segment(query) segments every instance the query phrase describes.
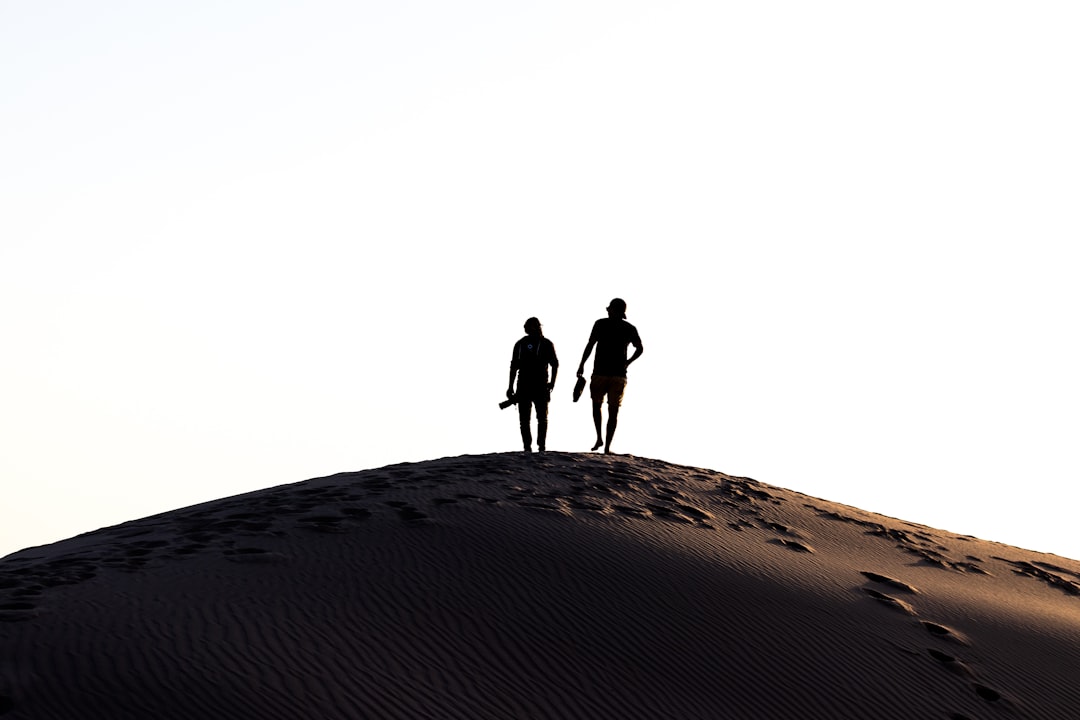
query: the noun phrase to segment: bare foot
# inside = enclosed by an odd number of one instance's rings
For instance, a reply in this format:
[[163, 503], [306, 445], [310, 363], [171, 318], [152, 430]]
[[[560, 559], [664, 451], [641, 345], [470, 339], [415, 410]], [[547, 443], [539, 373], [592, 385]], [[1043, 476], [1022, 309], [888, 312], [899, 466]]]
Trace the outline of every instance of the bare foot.
[[601, 440], [597, 440], [596, 444], [592, 447], [592, 451], [596, 451], [597, 450], [603, 446], [603, 441]]

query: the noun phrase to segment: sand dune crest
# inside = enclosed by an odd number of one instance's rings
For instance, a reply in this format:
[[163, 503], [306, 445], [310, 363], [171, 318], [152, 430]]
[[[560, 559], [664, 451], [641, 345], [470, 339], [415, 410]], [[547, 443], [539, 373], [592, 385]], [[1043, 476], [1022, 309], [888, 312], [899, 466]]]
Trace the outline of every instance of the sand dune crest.
[[1080, 563], [899, 521], [723, 473], [634, 457], [551, 453], [466, 456], [337, 475], [210, 502], [17, 553], [0, 561], [0, 716], [22, 720], [156, 718], [917, 718], [1075, 718], [1080, 699]]

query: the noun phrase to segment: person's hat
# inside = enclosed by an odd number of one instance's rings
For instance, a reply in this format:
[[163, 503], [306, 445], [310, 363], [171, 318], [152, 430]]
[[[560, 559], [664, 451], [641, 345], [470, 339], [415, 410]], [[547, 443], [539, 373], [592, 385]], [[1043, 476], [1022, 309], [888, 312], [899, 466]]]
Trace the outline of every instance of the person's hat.
[[626, 317], [626, 308], [627, 306], [625, 301], [619, 298], [614, 298], [606, 309], [610, 312], [614, 312], [620, 315], [624, 320]]

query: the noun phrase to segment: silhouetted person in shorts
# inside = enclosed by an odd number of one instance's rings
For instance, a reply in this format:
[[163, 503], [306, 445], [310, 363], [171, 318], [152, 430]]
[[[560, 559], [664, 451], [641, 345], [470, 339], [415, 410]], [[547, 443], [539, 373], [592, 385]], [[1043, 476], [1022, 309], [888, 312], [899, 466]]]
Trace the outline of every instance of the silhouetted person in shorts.
[[[534, 405], [537, 417], [537, 436], [538, 450], [543, 453], [546, 449], [546, 441], [548, 414], [548, 406], [551, 391], [554, 387], [559, 364], [553, 342], [543, 337], [541, 322], [533, 316], [525, 322], [524, 327], [527, 334], [515, 344], [512, 356], [507, 394], [508, 398], [516, 399], [519, 413], [521, 435], [525, 452], [532, 452], [531, 412]], [[548, 381], [548, 366], [551, 366], [551, 377]], [[517, 388], [515, 393], [514, 386], [515, 375], [517, 379]]]
[[[643, 354], [643, 346], [636, 327], [626, 321], [626, 302], [616, 297], [607, 307], [608, 317], [597, 320], [594, 324], [577, 373], [579, 377], [583, 377], [585, 364], [595, 345], [596, 353], [590, 385], [590, 393], [593, 405], [593, 416], [596, 433], [596, 442], [592, 449], [596, 450], [603, 446], [605, 453], [611, 453], [611, 444], [617, 425], [618, 413], [627, 382], [627, 367]], [[601, 437], [602, 415], [602, 402], [607, 397], [609, 415], [606, 430], [606, 441]], [[627, 349], [632, 343], [636, 351], [627, 359]]]

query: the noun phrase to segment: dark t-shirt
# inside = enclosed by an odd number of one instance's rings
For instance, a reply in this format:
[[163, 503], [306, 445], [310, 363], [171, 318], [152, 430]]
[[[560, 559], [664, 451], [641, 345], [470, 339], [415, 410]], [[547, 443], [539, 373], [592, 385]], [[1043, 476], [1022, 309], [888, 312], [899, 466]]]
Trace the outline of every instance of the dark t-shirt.
[[621, 377], [626, 377], [627, 349], [630, 344], [640, 348], [641, 342], [637, 329], [625, 320], [612, 318], [601, 318], [595, 322], [590, 337], [590, 342], [596, 341], [596, 352], [593, 370], [594, 375]]
[[518, 378], [518, 394], [534, 395], [547, 391], [549, 365], [554, 368], [558, 368], [558, 361], [553, 342], [541, 336], [532, 336], [526, 335], [515, 344], [512, 355], [511, 368], [519, 371]]

